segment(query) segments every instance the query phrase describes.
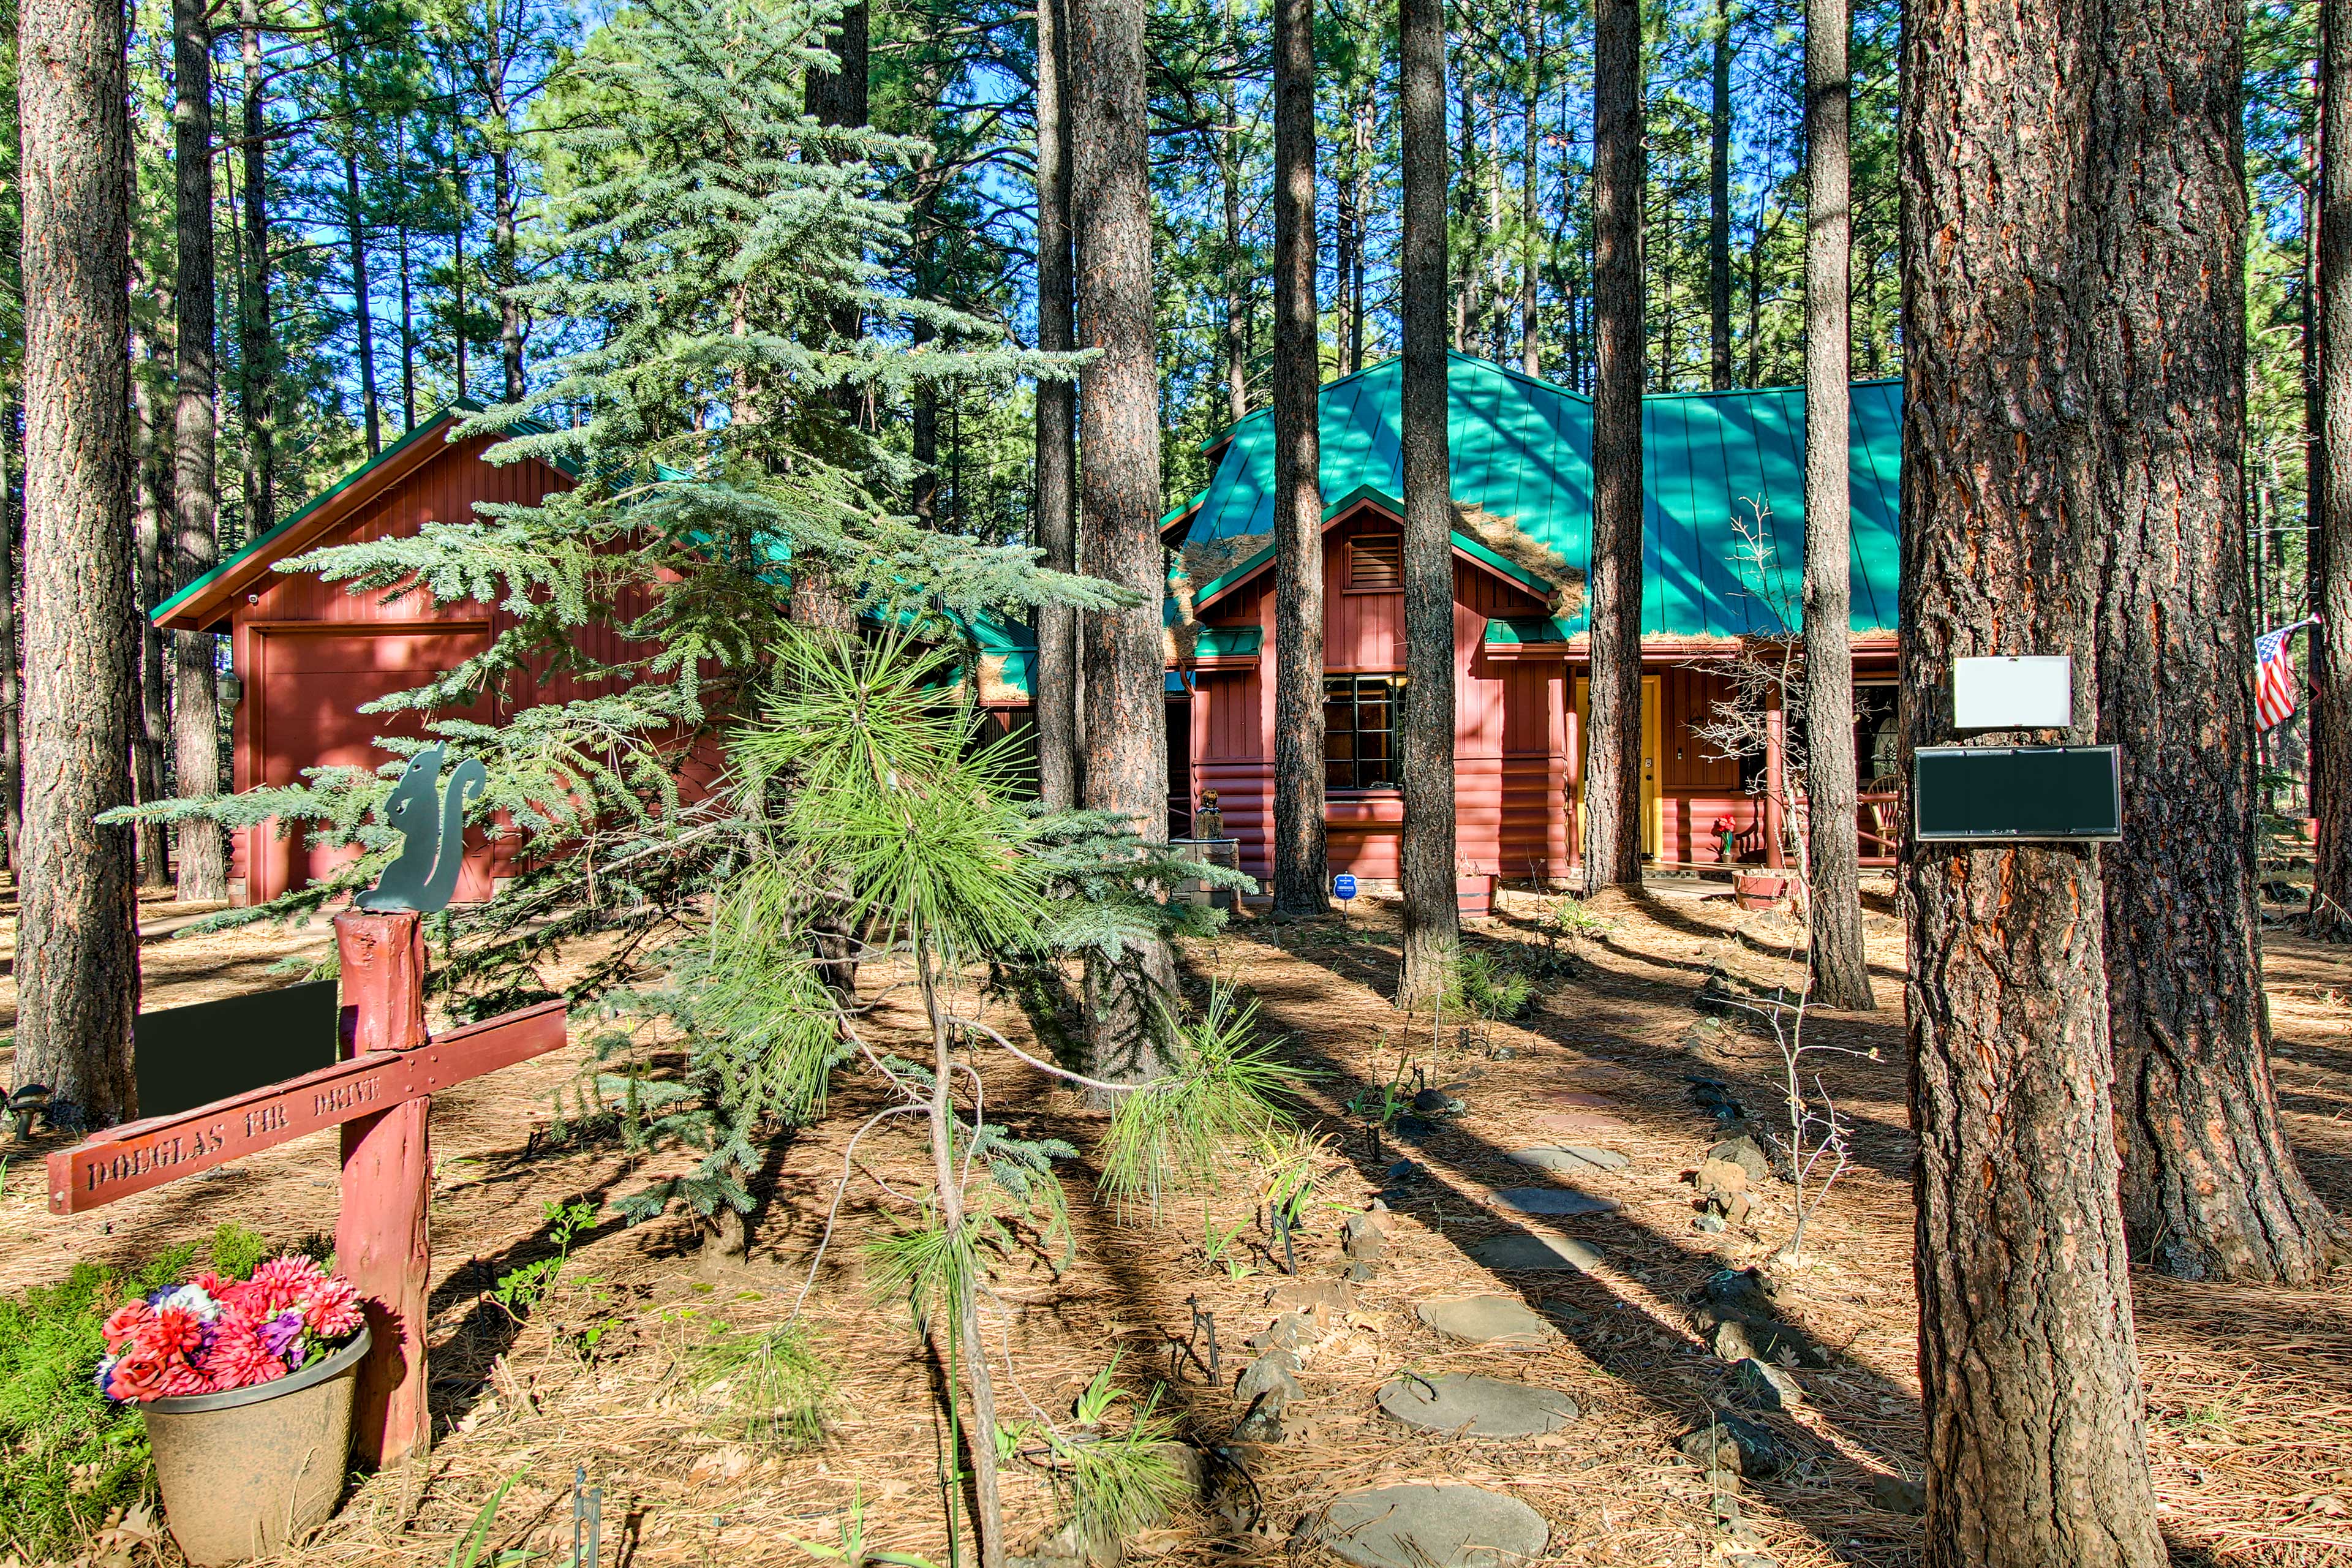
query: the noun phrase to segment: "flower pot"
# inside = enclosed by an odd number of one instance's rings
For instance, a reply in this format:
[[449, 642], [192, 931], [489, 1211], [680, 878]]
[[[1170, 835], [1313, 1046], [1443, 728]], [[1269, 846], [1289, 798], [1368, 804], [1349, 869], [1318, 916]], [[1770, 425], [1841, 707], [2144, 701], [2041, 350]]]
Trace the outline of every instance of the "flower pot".
[[1458, 912], [1463, 915], [1485, 916], [1491, 910], [1496, 877], [1493, 874], [1457, 874], [1456, 884]]
[[1736, 906], [1743, 910], [1759, 910], [1769, 908], [1787, 894], [1790, 879], [1780, 874], [1738, 873], [1734, 876], [1734, 894]]
[[346, 1477], [357, 1375], [370, 1344], [364, 1327], [354, 1341], [313, 1364], [276, 1381], [226, 1392], [150, 1400], [140, 1406], [152, 1447], [167, 1523], [189, 1563], [205, 1568], [271, 1554], [331, 1517]]

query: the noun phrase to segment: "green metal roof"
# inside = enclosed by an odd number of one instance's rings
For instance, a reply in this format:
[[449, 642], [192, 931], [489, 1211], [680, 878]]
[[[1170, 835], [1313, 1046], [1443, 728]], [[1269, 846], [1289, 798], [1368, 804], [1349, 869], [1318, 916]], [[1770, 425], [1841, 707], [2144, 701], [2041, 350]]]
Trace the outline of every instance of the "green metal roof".
[[[1795, 615], [1803, 565], [1803, 390], [1775, 388], [1719, 393], [1656, 395], [1644, 399], [1645, 539], [1643, 635], [1729, 637], [1785, 631], [1773, 597]], [[1453, 499], [1502, 517], [1583, 571], [1591, 564], [1591, 399], [1486, 360], [1449, 354], [1449, 450]], [[1850, 426], [1853, 627], [1857, 631], [1892, 631], [1895, 619], [1901, 385], [1891, 379], [1854, 384]], [[1399, 433], [1400, 361], [1391, 359], [1320, 389], [1321, 493], [1344, 498], [1327, 517], [1370, 495], [1394, 508], [1402, 489]], [[1260, 410], [1240, 421], [1187, 538], [1209, 540], [1268, 532], [1275, 507], [1271, 411]], [[1773, 547], [1779, 579], [1766, 587], [1739, 562], [1739, 524], [1760, 524]], [[1263, 563], [1253, 558], [1200, 591], [1203, 602]], [[1484, 559], [1492, 553], [1457, 531], [1455, 543]], [[1582, 609], [1564, 618], [1568, 636], [1583, 632]]]

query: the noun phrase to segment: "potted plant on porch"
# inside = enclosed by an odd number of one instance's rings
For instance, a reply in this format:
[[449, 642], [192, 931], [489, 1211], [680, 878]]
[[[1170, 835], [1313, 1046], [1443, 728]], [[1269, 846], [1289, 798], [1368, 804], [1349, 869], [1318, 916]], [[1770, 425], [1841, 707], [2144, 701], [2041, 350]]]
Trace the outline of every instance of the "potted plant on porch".
[[139, 1406], [147, 1429], [168, 1524], [188, 1562], [203, 1568], [273, 1553], [329, 1517], [341, 1493], [349, 1452], [356, 1377], [370, 1341], [354, 1288], [305, 1256], [287, 1255], [261, 1263], [246, 1280], [227, 1280], [207, 1271], [115, 1310], [102, 1327], [108, 1352], [97, 1367], [97, 1385], [110, 1398]]
[[1484, 916], [1491, 912], [1497, 874], [1477, 870], [1474, 860], [1457, 859], [1456, 880], [1457, 907], [1460, 914], [1467, 916]]

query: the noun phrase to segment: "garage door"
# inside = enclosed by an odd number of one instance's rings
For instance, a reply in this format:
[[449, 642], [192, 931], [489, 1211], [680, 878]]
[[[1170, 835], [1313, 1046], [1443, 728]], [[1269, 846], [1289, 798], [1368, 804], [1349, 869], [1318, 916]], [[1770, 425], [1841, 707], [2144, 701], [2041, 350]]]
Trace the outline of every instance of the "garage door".
[[[304, 770], [322, 766], [377, 767], [392, 755], [373, 743], [378, 735], [419, 736], [423, 727], [413, 714], [362, 714], [361, 705], [417, 686], [485, 649], [489, 628], [479, 623], [444, 628], [374, 630], [351, 626], [257, 628], [253, 668], [247, 673], [252, 755], [259, 760], [259, 784], [297, 784]], [[258, 902], [318, 879], [355, 857], [356, 850], [310, 847], [300, 834], [280, 837], [274, 820], [244, 835], [244, 868], [247, 899]], [[478, 829], [467, 831], [467, 857], [454, 896], [461, 902], [488, 898], [492, 868], [488, 841]], [[488, 722], [491, 713], [486, 701], [458, 714]]]

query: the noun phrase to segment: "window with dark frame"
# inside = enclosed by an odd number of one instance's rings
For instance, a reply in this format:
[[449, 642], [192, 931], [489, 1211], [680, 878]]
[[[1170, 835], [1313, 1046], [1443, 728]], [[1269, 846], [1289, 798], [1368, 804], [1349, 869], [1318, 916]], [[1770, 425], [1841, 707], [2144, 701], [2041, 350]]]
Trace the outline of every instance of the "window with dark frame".
[[1344, 674], [1325, 676], [1325, 728], [1326, 788], [1331, 791], [1398, 788], [1400, 781], [1395, 763], [1394, 737], [1398, 706], [1406, 682], [1402, 674]]
[[1401, 534], [1358, 535], [1349, 542], [1349, 588], [1358, 590], [1377, 591], [1401, 591], [1403, 585]]

